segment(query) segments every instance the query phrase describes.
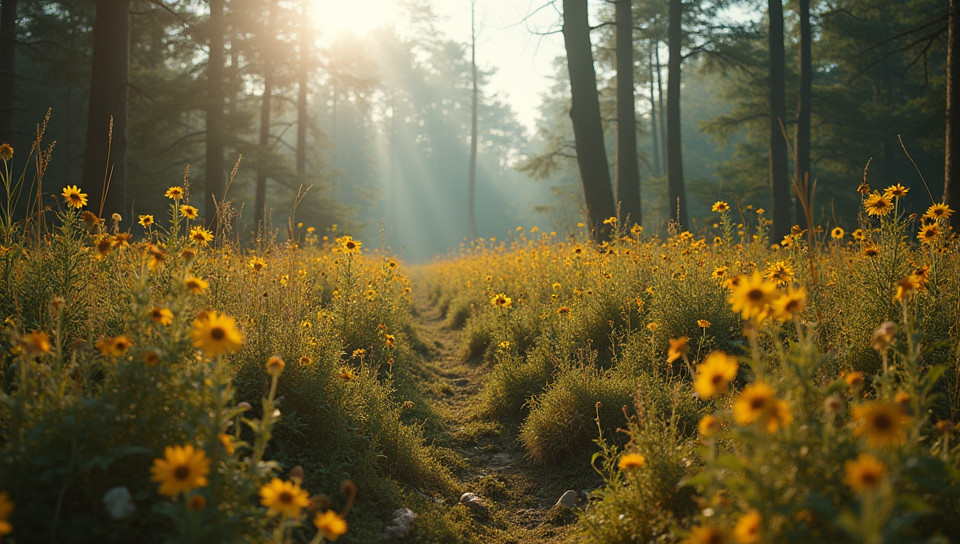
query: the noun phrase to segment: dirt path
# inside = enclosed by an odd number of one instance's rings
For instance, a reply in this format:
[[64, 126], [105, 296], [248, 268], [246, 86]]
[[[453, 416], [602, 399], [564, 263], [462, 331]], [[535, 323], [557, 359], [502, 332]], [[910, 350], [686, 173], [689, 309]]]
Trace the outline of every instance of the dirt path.
[[446, 328], [440, 311], [427, 294], [421, 281], [413, 289], [413, 302], [419, 338], [429, 347], [428, 364], [444, 383], [430, 389], [436, 392], [433, 400], [436, 410], [444, 419], [443, 434], [437, 438], [439, 444], [455, 451], [463, 458], [462, 468], [456, 472], [465, 492], [471, 492], [480, 498], [487, 512], [471, 512], [478, 525], [477, 541], [506, 543], [535, 542], [561, 542], [569, 533], [576, 515], [569, 510], [553, 508], [558, 499], [568, 487], [563, 485], [573, 480], [555, 467], [537, 467], [525, 459], [523, 449], [516, 437], [516, 429], [477, 415], [478, 398], [488, 371], [487, 365], [466, 364], [459, 356], [462, 332]]

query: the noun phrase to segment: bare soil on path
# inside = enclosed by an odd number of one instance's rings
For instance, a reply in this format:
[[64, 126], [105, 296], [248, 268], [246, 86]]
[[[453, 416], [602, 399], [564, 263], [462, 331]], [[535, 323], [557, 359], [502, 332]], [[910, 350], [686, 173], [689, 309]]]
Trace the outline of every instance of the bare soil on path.
[[440, 382], [428, 388], [437, 414], [443, 419], [439, 435], [432, 437], [438, 444], [458, 454], [463, 461], [453, 472], [462, 484], [462, 491], [474, 493], [480, 500], [485, 509], [466, 509], [475, 522], [475, 542], [496, 543], [564, 542], [570, 536], [576, 516], [575, 511], [555, 506], [560, 496], [568, 489], [573, 489], [582, 497], [582, 486], [591, 486], [593, 471], [587, 466], [539, 466], [528, 460], [517, 438], [517, 423], [502, 423], [479, 415], [479, 396], [489, 370], [489, 365], [464, 362], [461, 354], [462, 332], [445, 327], [445, 317], [426, 291], [423, 281], [414, 282], [412, 294], [416, 333], [427, 348], [426, 364]]

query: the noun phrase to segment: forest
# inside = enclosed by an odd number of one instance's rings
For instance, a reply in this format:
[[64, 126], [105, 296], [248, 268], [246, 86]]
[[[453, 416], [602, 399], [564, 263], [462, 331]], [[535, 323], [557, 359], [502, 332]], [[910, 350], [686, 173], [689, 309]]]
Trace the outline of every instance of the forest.
[[960, 542], [960, 501], [960, 193], [956, 0], [310, 0], [0, 0], [0, 517], [2, 542], [488, 542], [607, 543]]

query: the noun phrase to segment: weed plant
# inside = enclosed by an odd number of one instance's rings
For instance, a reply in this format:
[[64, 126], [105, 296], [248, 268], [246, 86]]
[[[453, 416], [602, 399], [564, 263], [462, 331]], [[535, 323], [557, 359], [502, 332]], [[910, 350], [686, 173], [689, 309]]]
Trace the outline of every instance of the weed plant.
[[960, 506], [960, 458], [955, 425], [960, 407], [960, 261], [957, 238], [946, 222], [953, 210], [934, 200], [923, 217], [905, 215], [901, 210], [909, 189], [897, 183], [877, 192], [862, 184], [863, 211], [856, 231], [799, 228], [771, 245], [763, 209], [743, 208], [737, 218], [728, 203], [716, 202], [714, 230], [699, 236], [675, 230], [665, 238], [643, 236], [639, 226], [624, 232], [612, 217], [613, 238], [599, 246], [588, 242], [585, 232], [567, 239], [532, 229], [501, 243], [485, 240], [433, 266], [431, 294], [457, 313], [451, 325], [465, 328], [465, 357], [476, 356], [492, 367], [483, 388], [485, 413], [515, 427], [532, 462], [583, 462], [594, 451], [593, 466], [605, 480], [580, 518], [577, 541], [601, 543], [624, 542], [947, 542], [960, 535], [956, 521]]
[[361, 242], [332, 229], [324, 235], [296, 224], [287, 242], [260, 238], [247, 250], [227, 238], [232, 226], [203, 219], [191, 202], [189, 179], [168, 189], [169, 217], [101, 218], [80, 188], [67, 186], [47, 214], [43, 194], [31, 203], [24, 218], [15, 216], [24, 176], [13, 176], [13, 150], [0, 145], [7, 201], [3, 202], [0, 307], [4, 319], [0, 363], [0, 530], [19, 542], [316, 542], [327, 540], [366, 542], [378, 537], [383, 523], [408, 489], [434, 494], [455, 492], [452, 476], [438, 460], [444, 453], [424, 443], [422, 431], [404, 412], [424, 403], [411, 378], [421, 363], [412, 348], [408, 283], [395, 258], [384, 251], [363, 251]]

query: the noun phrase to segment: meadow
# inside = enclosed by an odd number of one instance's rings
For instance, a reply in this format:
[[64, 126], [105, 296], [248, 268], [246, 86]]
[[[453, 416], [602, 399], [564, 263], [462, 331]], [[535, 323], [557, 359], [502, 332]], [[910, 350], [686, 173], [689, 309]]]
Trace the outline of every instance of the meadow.
[[[520, 227], [506, 240], [483, 239], [426, 265], [409, 267], [382, 243], [354, 239], [336, 228], [290, 223], [285, 232], [242, 241], [227, 202], [215, 220], [198, 216], [188, 178], [157, 191], [169, 203], [167, 216], [101, 217], [80, 187], [65, 186], [48, 213], [28, 205], [25, 220], [17, 209], [25, 178], [12, 173], [12, 150], [0, 149], [4, 165], [0, 300], [4, 330], [0, 360], [0, 535], [5, 542], [370, 542], [402, 537], [390, 528], [396, 508], [409, 507], [417, 514], [408, 542], [811, 542], [952, 542], [960, 536], [960, 449], [955, 438], [960, 399], [960, 259], [947, 205], [932, 201], [924, 214], [906, 214], [903, 203], [924, 196], [899, 184], [859, 186], [863, 207], [855, 231], [824, 225], [769, 241], [765, 210], [719, 201], [713, 207], [716, 223], [702, 232], [646, 233], [611, 216], [612, 237], [602, 244], [592, 243], [585, 228], [563, 234]], [[524, 492], [569, 482], [581, 488], [571, 508]], [[503, 472], [473, 445], [495, 446], [520, 453]], [[478, 494], [479, 507], [458, 499], [467, 491]], [[424, 328], [428, 311], [436, 312], [436, 328]], [[452, 380], [467, 375], [471, 386], [457, 389]]]

